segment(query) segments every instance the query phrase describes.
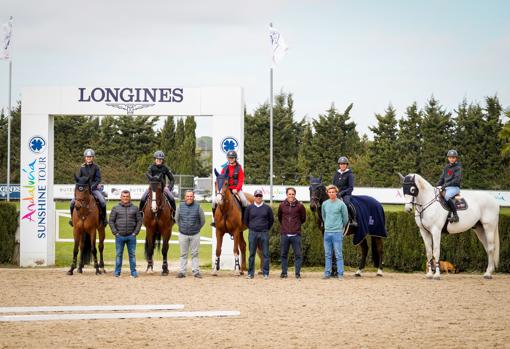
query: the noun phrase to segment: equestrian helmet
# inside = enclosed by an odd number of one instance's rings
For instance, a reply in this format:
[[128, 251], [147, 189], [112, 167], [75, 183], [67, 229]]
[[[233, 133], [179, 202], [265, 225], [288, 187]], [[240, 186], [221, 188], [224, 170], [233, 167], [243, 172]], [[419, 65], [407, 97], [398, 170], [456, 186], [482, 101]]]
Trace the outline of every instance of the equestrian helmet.
[[83, 154], [84, 157], [91, 156], [91, 157], [95, 157], [95, 153], [94, 150], [89, 148], [90, 149], [86, 149]]
[[159, 159], [163, 160], [165, 159], [165, 155], [163, 151], [159, 150], [155, 152], [153, 156], [155, 159]]
[[344, 156], [340, 156], [342, 157], [339, 157], [338, 162], [338, 164], [349, 164], [348, 158]]
[[458, 157], [458, 152], [454, 149], [450, 149], [452, 150], [448, 150], [447, 155], [447, 157]]
[[228, 151], [227, 156], [227, 158], [233, 158], [237, 159], [237, 155], [236, 151], [232, 150], [230, 151]]

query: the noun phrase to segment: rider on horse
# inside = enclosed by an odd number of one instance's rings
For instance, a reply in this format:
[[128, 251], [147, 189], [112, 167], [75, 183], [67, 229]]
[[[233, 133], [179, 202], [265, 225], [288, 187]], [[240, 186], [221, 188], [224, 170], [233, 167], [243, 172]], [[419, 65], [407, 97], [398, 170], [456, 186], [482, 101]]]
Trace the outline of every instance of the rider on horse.
[[332, 184], [336, 186], [339, 190], [337, 197], [343, 200], [347, 207], [349, 215], [351, 219], [351, 226], [357, 226], [356, 218], [353, 210], [351, 204], [351, 198], [352, 192], [354, 188], [354, 175], [349, 166], [349, 162], [347, 156], [342, 156], [338, 158], [338, 163], [339, 169], [335, 173], [333, 179]]
[[436, 186], [445, 191], [444, 198], [450, 209], [453, 215], [448, 219], [451, 223], [460, 221], [458, 216], [454, 199], [456, 195], [460, 193], [460, 187], [462, 175], [462, 168], [461, 164], [458, 159], [458, 152], [453, 149], [447, 151], [448, 164], [444, 168], [441, 176], [439, 181], [437, 182]]
[[[95, 152], [91, 149], [86, 149], [83, 154], [85, 162], [81, 165], [79, 173], [79, 177], [86, 177], [90, 178], [91, 192], [100, 205], [100, 222], [106, 227], [107, 223], [106, 206], [105, 199], [101, 191], [102, 190], [100, 169], [98, 165], [94, 163]], [[71, 218], [68, 223], [73, 227], [72, 219], [75, 202], [74, 198], [73, 198], [70, 205]]]
[[[242, 188], [244, 181], [244, 174], [243, 170], [241, 166], [237, 161], [237, 153], [232, 150], [227, 152], [228, 165], [222, 169], [221, 175], [227, 171], [229, 184], [229, 188], [234, 195], [237, 194], [241, 202], [243, 208], [247, 206], [248, 204], [247, 200], [242, 190]], [[216, 204], [216, 200], [214, 197], [212, 204], [212, 209], [213, 219], [215, 214]], [[211, 226], [215, 227], [215, 222], [211, 222]]]
[[[175, 180], [173, 175], [166, 165], [164, 165], [165, 155], [163, 151], [159, 150], [153, 154], [154, 159], [154, 163], [148, 167], [148, 174], [152, 176], [160, 175], [162, 183], [164, 189], [164, 193], [168, 200], [173, 210], [172, 215], [175, 215], [176, 208], [176, 204], [172, 192]], [[139, 206], [139, 210], [143, 212], [143, 209], [145, 205], [148, 193], [148, 188], [143, 194]], [[168, 186], [165, 187], [166, 177], [168, 177]]]

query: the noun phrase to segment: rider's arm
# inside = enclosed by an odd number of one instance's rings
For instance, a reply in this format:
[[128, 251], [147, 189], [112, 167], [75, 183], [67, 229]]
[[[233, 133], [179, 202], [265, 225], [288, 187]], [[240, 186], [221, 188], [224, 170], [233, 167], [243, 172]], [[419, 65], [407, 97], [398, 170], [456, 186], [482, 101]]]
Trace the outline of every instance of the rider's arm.
[[91, 184], [92, 190], [96, 190], [98, 185], [101, 181], [101, 175], [99, 166], [96, 165], [96, 169], [94, 178], [93, 179]]
[[354, 187], [354, 174], [351, 172], [350, 176], [348, 176], [348, 181], [347, 188], [343, 190], [340, 192], [341, 196], [347, 195], [351, 195]]
[[174, 177], [170, 170], [167, 167], [167, 172], [166, 170], [165, 174], [169, 180], [167, 187], [170, 189], [174, 189], [173, 188], [175, 181]]

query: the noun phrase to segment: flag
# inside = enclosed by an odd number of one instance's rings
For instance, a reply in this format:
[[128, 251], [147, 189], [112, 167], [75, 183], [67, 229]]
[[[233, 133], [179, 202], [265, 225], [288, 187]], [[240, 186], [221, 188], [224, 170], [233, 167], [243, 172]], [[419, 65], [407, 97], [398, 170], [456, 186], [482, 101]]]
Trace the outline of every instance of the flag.
[[273, 65], [276, 65], [285, 55], [288, 49], [288, 47], [283, 37], [277, 29], [272, 26], [272, 24], [271, 23], [269, 27], [270, 33], [270, 38], [272, 46], [273, 54]]
[[12, 31], [12, 25], [13, 17], [11, 16], [8, 22], [3, 25], [4, 37], [0, 53], [0, 59], [7, 60], [11, 59], [10, 58], [10, 54], [9, 49], [11, 39]]

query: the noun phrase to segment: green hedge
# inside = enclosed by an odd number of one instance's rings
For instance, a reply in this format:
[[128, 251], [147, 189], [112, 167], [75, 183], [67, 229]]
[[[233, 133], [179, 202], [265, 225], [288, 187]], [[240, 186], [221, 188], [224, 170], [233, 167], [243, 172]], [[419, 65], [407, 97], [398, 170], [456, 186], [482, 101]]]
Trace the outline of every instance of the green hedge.
[[15, 244], [15, 236], [18, 224], [18, 215], [16, 205], [12, 203], [0, 202], [0, 263], [7, 263], [11, 262]]
[[[384, 242], [384, 256], [383, 260], [384, 266], [396, 270], [407, 272], [425, 270], [425, 262], [426, 258], [424, 244], [414, 219], [414, 215], [404, 212], [393, 212], [385, 212], [388, 235]], [[473, 231], [455, 235], [443, 234], [441, 241], [441, 259], [450, 261], [456, 265], [460, 271], [485, 271], [487, 264], [487, 256], [483, 247]], [[303, 266], [324, 266], [324, 256], [322, 236], [316, 224], [316, 220], [312, 212], [307, 208], [307, 220], [302, 229]], [[502, 272], [510, 272], [510, 215], [500, 215], [499, 225], [500, 247], [500, 260], [498, 270]], [[352, 245], [352, 237], [347, 237], [344, 241], [344, 263], [348, 266], [357, 267], [361, 256], [361, 247]], [[280, 244], [279, 225], [277, 220], [270, 233], [270, 257], [272, 262], [280, 261]], [[367, 260], [367, 265], [373, 265], [370, 251]], [[291, 251], [289, 258], [289, 265], [293, 264], [293, 255]], [[272, 208], [276, 218], [277, 208]]]

